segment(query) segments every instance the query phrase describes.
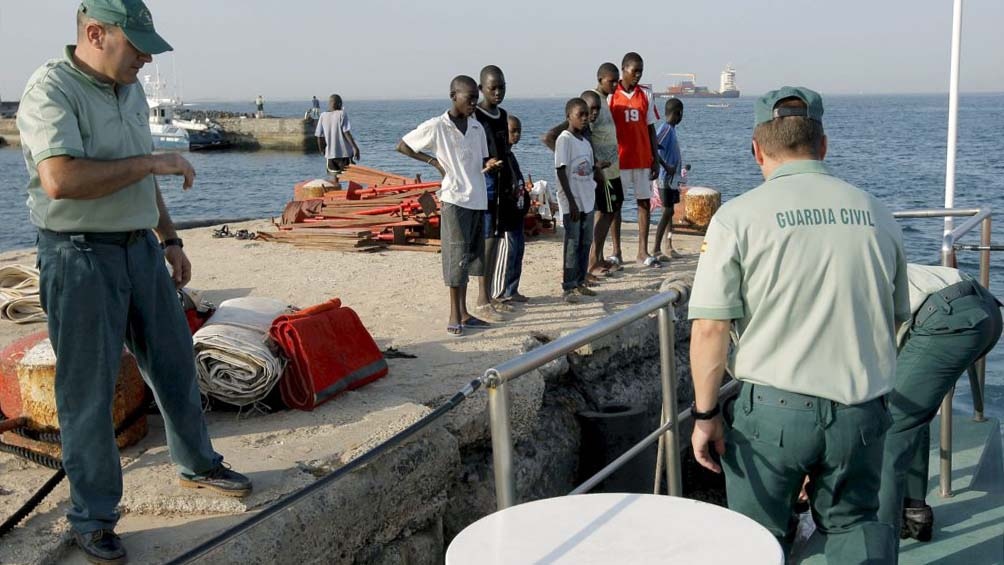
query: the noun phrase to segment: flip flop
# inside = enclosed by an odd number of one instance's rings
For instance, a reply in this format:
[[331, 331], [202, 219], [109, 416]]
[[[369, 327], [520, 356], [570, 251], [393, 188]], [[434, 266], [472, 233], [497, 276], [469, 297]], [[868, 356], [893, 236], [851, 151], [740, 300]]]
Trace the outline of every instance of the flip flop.
[[447, 330], [448, 334], [454, 337], [462, 337], [464, 325], [460, 324], [456, 325], [448, 325]]
[[671, 257], [666, 255], [667, 254], [660, 253], [654, 256], [659, 263], [665, 262], [669, 262], [671, 261]]
[[623, 267], [620, 259], [615, 256], [611, 256], [606, 258], [605, 262], [609, 265], [608, 268], [611, 272], [622, 271]]
[[660, 268], [663, 266], [656, 257], [650, 256], [644, 260], [643, 264], [645, 267], [656, 268]]
[[490, 323], [475, 317], [471, 316], [465, 321], [461, 325], [462, 328], [479, 329], [487, 328], [492, 327]]

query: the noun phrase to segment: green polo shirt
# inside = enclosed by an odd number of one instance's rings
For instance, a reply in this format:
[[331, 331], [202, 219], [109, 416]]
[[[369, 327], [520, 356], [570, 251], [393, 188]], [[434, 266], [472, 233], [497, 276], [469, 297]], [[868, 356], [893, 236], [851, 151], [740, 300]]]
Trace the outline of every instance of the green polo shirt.
[[16, 118], [29, 177], [27, 201], [31, 222], [38, 227], [61, 232], [112, 232], [154, 228], [159, 220], [155, 181], [152, 175], [111, 194], [95, 199], [50, 199], [42, 188], [37, 170], [38, 164], [51, 157], [62, 156], [93, 160], [115, 160], [152, 153], [147, 104], [143, 89], [138, 83], [117, 86], [102, 82], [84, 72], [74, 64], [72, 56], [74, 46], [67, 46], [63, 59], [51, 60], [34, 72], [27, 83]]
[[735, 320], [740, 338], [732, 362], [738, 379], [851, 404], [865, 402], [891, 390], [896, 364], [895, 324], [910, 318], [909, 288], [901, 231], [888, 209], [874, 197], [831, 175], [822, 161], [800, 160], [783, 164], [760, 186], [722, 206], [711, 221], [701, 253], [689, 307], [690, 319]]

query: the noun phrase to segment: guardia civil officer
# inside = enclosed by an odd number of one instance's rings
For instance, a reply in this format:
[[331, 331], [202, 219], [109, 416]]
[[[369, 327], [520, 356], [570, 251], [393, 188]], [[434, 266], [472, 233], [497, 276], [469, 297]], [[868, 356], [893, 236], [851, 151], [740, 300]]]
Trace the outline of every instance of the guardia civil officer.
[[888, 399], [893, 423], [886, 436], [880, 497], [879, 519], [895, 528], [902, 538], [912, 537], [924, 542], [931, 539], [934, 520], [933, 510], [926, 503], [929, 457], [929, 425], [939, 409], [941, 401], [964, 371], [993, 348], [1002, 334], [1002, 319], [999, 302], [991, 293], [963, 272], [952, 268], [909, 264], [908, 269], [912, 318], [902, 331], [894, 385]]
[[[889, 211], [872, 196], [833, 176], [822, 161], [828, 148], [822, 125], [823, 103], [818, 93], [803, 87], [782, 87], [756, 100], [752, 151], [766, 182], [724, 205], [712, 219], [702, 249], [689, 308], [692, 328], [691, 359], [695, 391], [693, 446], [698, 462], [716, 472], [725, 471], [729, 507], [754, 519], [771, 531], [788, 551], [794, 533], [792, 508], [806, 474], [811, 476], [810, 493], [818, 530], [825, 535], [825, 551], [829, 563], [885, 563], [894, 559], [895, 545], [892, 528], [876, 519], [883, 440], [891, 419], [882, 398], [891, 389], [896, 359], [895, 326], [910, 315], [906, 267], [899, 229]], [[742, 384], [738, 398], [721, 413], [718, 394], [727, 360], [730, 329], [734, 323], [738, 336], [733, 371]], [[721, 456], [721, 468], [712, 457], [712, 450]]]
[[225, 467], [210, 443], [201, 409], [191, 338], [175, 290], [189, 282], [191, 268], [153, 175], [180, 175], [187, 190], [196, 176], [190, 164], [177, 154], [153, 155], [147, 104], [136, 75], [152, 56], [172, 48], [155, 30], [150, 12], [141, 0], [83, 0], [77, 15], [77, 44], [66, 47], [62, 58], [50, 60], [33, 74], [25, 88], [17, 118], [29, 177], [28, 200], [31, 222], [37, 226], [41, 300], [48, 317], [48, 332], [57, 358], [55, 390], [62, 445], [62, 461], [70, 483], [71, 505], [68, 514], [77, 542], [92, 562], [123, 563], [127, 555], [114, 531], [119, 515], [116, 509], [122, 494], [122, 475], [114, 434], [111, 408], [123, 343], [132, 351], [162, 413], [169, 451], [181, 474], [181, 486], [210, 489], [229, 496], [244, 496], [252, 490], [248, 478]]

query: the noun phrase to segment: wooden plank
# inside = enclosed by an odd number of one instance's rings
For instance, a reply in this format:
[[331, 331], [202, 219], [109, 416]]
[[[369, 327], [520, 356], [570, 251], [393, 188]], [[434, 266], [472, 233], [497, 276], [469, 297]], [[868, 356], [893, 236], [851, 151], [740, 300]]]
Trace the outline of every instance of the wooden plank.
[[388, 250], [395, 251], [409, 251], [433, 253], [440, 253], [440, 248], [431, 246], [406, 244], [406, 245], [391, 244], [384, 247]]

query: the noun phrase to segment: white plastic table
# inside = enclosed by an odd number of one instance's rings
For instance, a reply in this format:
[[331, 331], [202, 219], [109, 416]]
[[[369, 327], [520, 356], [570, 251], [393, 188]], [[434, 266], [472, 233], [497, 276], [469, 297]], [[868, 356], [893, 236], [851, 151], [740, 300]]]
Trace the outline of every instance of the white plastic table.
[[579, 565], [704, 563], [709, 564], [782, 565], [784, 561], [780, 545], [768, 531], [756, 522], [738, 513], [710, 504], [682, 498], [655, 495], [610, 493], [569, 496], [541, 500], [519, 505], [491, 514], [470, 525], [454, 538], [446, 553], [446, 565], [478, 565], [573, 564]]

